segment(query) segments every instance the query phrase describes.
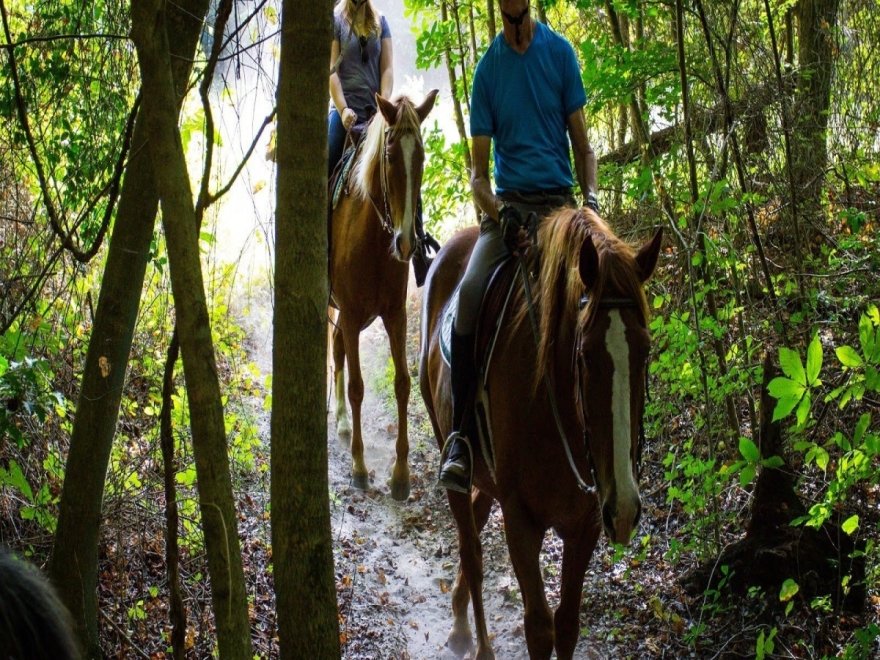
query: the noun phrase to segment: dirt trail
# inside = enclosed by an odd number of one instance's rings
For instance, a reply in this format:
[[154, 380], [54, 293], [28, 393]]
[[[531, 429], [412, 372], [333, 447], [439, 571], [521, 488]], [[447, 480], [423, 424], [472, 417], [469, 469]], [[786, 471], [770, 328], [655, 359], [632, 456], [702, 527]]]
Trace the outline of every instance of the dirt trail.
[[[413, 381], [409, 408], [412, 490], [409, 500], [402, 503], [391, 499], [388, 481], [393, 462], [397, 423], [391, 386], [383, 387], [390, 362], [387, 336], [380, 320], [362, 333], [360, 343], [362, 367], [366, 390], [362, 416], [366, 459], [372, 485], [366, 493], [350, 487], [350, 454], [336, 436], [332, 401], [328, 407], [330, 482], [333, 495], [332, 521], [336, 552], [340, 610], [344, 620], [345, 658], [457, 658], [444, 646], [451, 624], [451, 590], [458, 564], [455, 530], [444, 493], [434, 486], [438, 453], [417, 384], [419, 292], [410, 294], [408, 355]], [[496, 511], [490, 523], [484, 548], [487, 573], [484, 591], [493, 643], [498, 658], [525, 658], [518, 587], [510, 570], [500, 524], [500, 515]]]
[[[408, 304], [408, 337], [407, 354], [413, 383], [409, 408], [411, 495], [405, 503], [391, 499], [389, 484], [397, 425], [387, 335], [379, 319], [361, 334], [360, 347], [365, 390], [362, 416], [366, 463], [370, 474], [370, 488], [363, 492], [350, 485], [350, 452], [337, 438], [334, 415], [335, 402], [328, 396], [329, 474], [333, 538], [344, 657], [349, 660], [405, 658], [451, 660], [458, 657], [444, 646], [452, 623], [451, 592], [458, 564], [455, 528], [444, 493], [435, 486], [438, 451], [418, 388], [418, 329], [421, 294], [411, 282]], [[483, 593], [489, 633], [498, 660], [522, 660], [528, 658], [522, 624], [522, 599], [507, 553], [500, 512], [496, 507], [482, 536], [485, 573]], [[268, 294], [251, 297], [246, 323], [251, 336], [252, 358], [265, 373], [271, 372], [271, 301]], [[554, 598], [560, 566], [559, 546], [550, 538], [542, 556], [551, 607], [557, 605]], [[576, 658], [613, 658], [604, 642], [601, 623], [577, 647]], [[607, 554], [600, 543], [586, 580], [608, 584], [606, 572], [599, 567]]]

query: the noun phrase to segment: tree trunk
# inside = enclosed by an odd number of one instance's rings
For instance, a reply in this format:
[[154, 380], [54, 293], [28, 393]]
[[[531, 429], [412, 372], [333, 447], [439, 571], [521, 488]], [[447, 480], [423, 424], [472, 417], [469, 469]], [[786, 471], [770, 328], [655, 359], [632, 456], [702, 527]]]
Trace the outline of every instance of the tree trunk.
[[[136, 122], [131, 152], [111, 240], [82, 379], [81, 389], [71, 437], [54, 547], [48, 570], [63, 602], [72, 613], [84, 657], [100, 657], [97, 618], [97, 578], [99, 534], [104, 483], [112, 445], [153, 230], [158, 202], [150, 160], [145, 148], [147, 132], [142, 113]], [[168, 23], [174, 50], [172, 74], [177, 92], [172, 107], [179, 111], [207, 4], [207, 0], [183, 0], [169, 7]]]
[[[836, 608], [853, 612], [862, 612], [865, 607], [865, 540], [856, 542], [834, 522], [828, 521], [818, 529], [804, 525], [793, 526], [792, 521], [808, 512], [796, 491], [796, 474], [785, 459], [781, 422], [772, 420], [775, 401], [768, 393], [768, 383], [779, 373], [768, 353], [764, 363], [764, 383], [762, 388], [759, 435], [757, 440], [763, 460], [777, 455], [784, 460], [779, 468], [762, 467], [753, 490], [748, 517], [743, 523], [744, 537], [726, 546], [718, 557], [711, 559], [685, 576], [682, 581], [686, 589], [694, 595], [719, 586], [722, 577], [721, 566], [729, 567], [726, 589], [735, 594], [744, 594], [753, 586], [763, 587], [767, 604], [779, 604], [780, 587], [787, 578], [793, 578], [799, 586], [799, 595], [808, 602], [814, 597], [828, 595]], [[842, 578], [850, 574], [850, 589], [845, 591]]]
[[800, 0], [797, 6], [799, 79], [793, 118], [793, 163], [795, 186], [800, 197], [803, 216], [808, 220], [815, 221], [821, 217], [821, 192], [828, 160], [827, 147], [827, 134], [834, 52], [834, 35], [840, 0]]
[[244, 660], [251, 657], [248, 609], [226, 444], [224, 419], [201, 269], [196, 218], [183, 149], [177, 124], [169, 47], [163, 0], [139, 0], [132, 4], [132, 36], [138, 52], [144, 94], [143, 111], [150, 137], [148, 147], [163, 211], [162, 216], [167, 242], [172, 289], [188, 396], [201, 513], [220, 657]]
[[277, 187], [275, 289], [271, 471], [272, 550], [281, 658], [332, 658], [340, 656], [339, 632], [329, 508], [326, 404], [327, 378], [327, 229], [326, 134], [327, 62], [329, 58], [331, 0], [303, 3], [296, 0], [283, 0], [281, 54], [278, 94]]

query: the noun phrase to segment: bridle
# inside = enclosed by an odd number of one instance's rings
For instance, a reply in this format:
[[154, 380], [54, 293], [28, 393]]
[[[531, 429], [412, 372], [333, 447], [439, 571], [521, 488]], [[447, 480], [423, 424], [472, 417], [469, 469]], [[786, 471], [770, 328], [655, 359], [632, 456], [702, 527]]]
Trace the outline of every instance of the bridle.
[[379, 168], [380, 170], [380, 185], [384, 212], [380, 210], [373, 198], [372, 193], [368, 194], [368, 198], [374, 210], [380, 221], [382, 228], [389, 234], [394, 234], [393, 220], [391, 214], [390, 203], [388, 197], [388, 180], [387, 163], [388, 159], [387, 146], [387, 137], [394, 127], [388, 126], [384, 130]]
[[[585, 452], [593, 481], [592, 485], [585, 482], [575, 464], [557, 406], [555, 390], [545, 369], [543, 376], [554, 420], [569, 466], [579, 489], [586, 494], [598, 497], [599, 487], [598, 475], [590, 446], [586, 414], [580, 385], [582, 372], [585, 368], [585, 360], [581, 346], [584, 328], [578, 326], [575, 336], [572, 360], [575, 366], [577, 387], [577, 408], [583, 430], [583, 440]], [[528, 314], [537, 348], [540, 340], [527, 266], [523, 256], [519, 256], [519, 268], [523, 284]], [[609, 296], [592, 303], [600, 309], [617, 309], [638, 308], [637, 302], [631, 298]], [[644, 425], [640, 418], [639, 443], [637, 449], [637, 461], [638, 477], [641, 472], [641, 454], [644, 441]], [[585, 294], [579, 301], [579, 308], [583, 310], [590, 302], [589, 296]], [[648, 377], [646, 369], [645, 393], [648, 397]]]
[[[383, 133], [379, 166], [380, 176], [380, 185], [382, 196], [382, 211], [374, 199], [371, 192], [367, 196], [379, 220], [382, 227], [385, 231], [393, 236], [394, 232], [394, 226], [391, 211], [391, 207], [388, 195], [389, 186], [388, 181], [388, 153], [387, 140], [388, 136], [394, 132], [396, 126], [386, 126]], [[414, 131], [418, 144], [424, 149], [420, 131]], [[414, 241], [417, 245], [422, 240], [417, 231], [414, 231]]]

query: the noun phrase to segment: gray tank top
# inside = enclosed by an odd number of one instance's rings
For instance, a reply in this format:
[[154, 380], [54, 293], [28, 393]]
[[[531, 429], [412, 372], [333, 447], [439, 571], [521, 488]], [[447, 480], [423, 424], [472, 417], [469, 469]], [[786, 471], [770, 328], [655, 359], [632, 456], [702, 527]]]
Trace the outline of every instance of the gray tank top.
[[358, 122], [364, 122], [376, 112], [375, 93], [380, 91], [381, 76], [380, 69], [381, 39], [391, 38], [390, 28], [384, 16], [380, 16], [380, 33], [360, 38], [355, 34], [347, 20], [338, 14], [334, 14], [334, 37], [339, 43], [342, 57], [337, 69], [337, 74], [340, 80], [347, 105], [357, 114]]

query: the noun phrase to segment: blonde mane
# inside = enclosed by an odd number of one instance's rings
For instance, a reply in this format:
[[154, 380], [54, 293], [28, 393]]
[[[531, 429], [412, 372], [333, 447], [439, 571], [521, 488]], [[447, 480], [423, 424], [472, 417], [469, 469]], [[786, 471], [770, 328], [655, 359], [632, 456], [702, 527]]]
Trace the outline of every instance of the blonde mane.
[[407, 96], [402, 96], [392, 101], [397, 109], [397, 119], [390, 131], [386, 136], [387, 123], [382, 113], [377, 111], [369, 123], [362, 141], [357, 159], [352, 172], [352, 187], [355, 195], [365, 200], [369, 198], [372, 185], [376, 170], [381, 161], [387, 138], [413, 133], [417, 136], [419, 144], [421, 143], [420, 121], [412, 102]]
[[[540, 336], [536, 374], [548, 373], [552, 379], [554, 363], [552, 357], [555, 346], [568, 344], [576, 327], [589, 327], [598, 309], [596, 303], [605, 295], [634, 300], [645, 324], [648, 319], [648, 307], [633, 248], [614, 235], [608, 225], [590, 210], [562, 209], [547, 217], [540, 225], [538, 235], [541, 265], [539, 270], [536, 300], [538, 308]], [[580, 310], [580, 301], [587, 292], [579, 274], [579, 259], [584, 240], [593, 240], [599, 258], [597, 279], [589, 294], [589, 301], [584, 309]]]

